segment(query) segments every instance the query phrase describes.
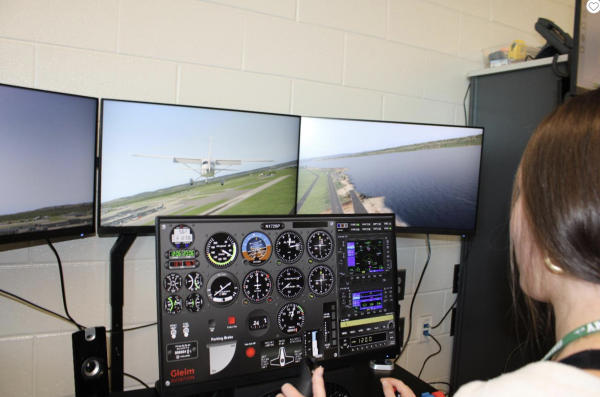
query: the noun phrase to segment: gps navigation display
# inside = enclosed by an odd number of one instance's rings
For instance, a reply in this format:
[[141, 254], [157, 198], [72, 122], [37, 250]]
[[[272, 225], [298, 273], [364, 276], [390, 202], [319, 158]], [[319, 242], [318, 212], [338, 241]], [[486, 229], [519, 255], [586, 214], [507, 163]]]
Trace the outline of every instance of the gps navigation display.
[[94, 233], [94, 195], [98, 100], [93, 98], [5, 85], [0, 85], [0, 186], [0, 243], [32, 240], [55, 237], [78, 236]]
[[294, 116], [172, 105], [109, 100], [102, 100], [99, 235], [110, 235], [126, 233], [154, 234], [155, 216], [172, 215], [286, 215], [295, 212], [300, 117]]

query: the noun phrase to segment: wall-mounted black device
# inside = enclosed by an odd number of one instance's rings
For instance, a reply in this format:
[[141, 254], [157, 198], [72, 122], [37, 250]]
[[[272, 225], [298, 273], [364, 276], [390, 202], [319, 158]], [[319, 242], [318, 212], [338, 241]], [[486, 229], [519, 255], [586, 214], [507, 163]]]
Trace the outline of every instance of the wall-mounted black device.
[[157, 385], [161, 396], [174, 396], [253, 384], [297, 375], [299, 366], [304, 357], [312, 357], [329, 368], [345, 366], [359, 359], [367, 365], [369, 359], [394, 357], [399, 351], [395, 224], [394, 214], [365, 214], [361, 215], [335, 215], [216, 217], [158, 217], [156, 222], [158, 331], [159, 337], [159, 381]]

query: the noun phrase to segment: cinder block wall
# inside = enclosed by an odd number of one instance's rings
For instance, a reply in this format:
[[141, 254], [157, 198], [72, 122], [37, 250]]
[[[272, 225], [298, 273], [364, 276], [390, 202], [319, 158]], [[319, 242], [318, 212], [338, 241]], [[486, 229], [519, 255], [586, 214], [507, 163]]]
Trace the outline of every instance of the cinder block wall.
[[[533, 46], [543, 43], [532, 27], [539, 16], [550, 18], [572, 33], [573, 1], [563, 0], [213, 0], [1, 0], [0, 5], [0, 83], [107, 98], [137, 100], [319, 116], [464, 125], [463, 100], [468, 84], [466, 72], [482, 68], [481, 49], [521, 38]], [[0, 298], [0, 396], [73, 396], [71, 334], [75, 327], [4, 298]], [[85, 326], [110, 325], [108, 259], [115, 238], [94, 238], [56, 243], [65, 267], [66, 288], [71, 315]], [[46, 245], [19, 244], [0, 247], [0, 287], [62, 313], [58, 272], [54, 256]], [[126, 259], [125, 327], [155, 322], [154, 239], [146, 236], [137, 240]], [[460, 241], [459, 237], [432, 236], [433, 256], [415, 305], [414, 318], [430, 313], [436, 323], [455, 300], [451, 290], [453, 265], [459, 261]], [[151, 384], [158, 378], [155, 328], [125, 333], [125, 370]], [[408, 272], [407, 295], [402, 305], [403, 316], [408, 316], [408, 305], [427, 256], [424, 235], [398, 237], [398, 264]], [[452, 342], [448, 320], [436, 331], [444, 351], [429, 362], [422, 379], [449, 381]], [[426, 356], [438, 349], [433, 343], [417, 344], [414, 331], [410, 345], [398, 364], [417, 374]], [[126, 378], [126, 388], [140, 388], [139, 384]]]

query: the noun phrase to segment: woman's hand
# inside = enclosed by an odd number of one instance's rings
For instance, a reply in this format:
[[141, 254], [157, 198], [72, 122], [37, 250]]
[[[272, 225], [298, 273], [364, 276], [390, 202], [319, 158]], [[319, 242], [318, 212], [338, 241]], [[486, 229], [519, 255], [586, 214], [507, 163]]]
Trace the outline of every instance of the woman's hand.
[[[312, 378], [312, 383], [313, 397], [326, 397], [325, 390], [325, 386], [323, 376], [324, 371], [323, 367], [318, 367], [314, 372]], [[281, 389], [282, 393], [280, 393], [275, 397], [304, 397], [295, 387], [288, 383], [285, 383]]]
[[393, 378], [381, 378], [380, 381], [381, 381], [384, 394], [385, 397], [396, 397], [396, 391], [401, 394], [402, 397], [416, 397], [413, 391], [406, 385], [401, 381], [397, 379]]

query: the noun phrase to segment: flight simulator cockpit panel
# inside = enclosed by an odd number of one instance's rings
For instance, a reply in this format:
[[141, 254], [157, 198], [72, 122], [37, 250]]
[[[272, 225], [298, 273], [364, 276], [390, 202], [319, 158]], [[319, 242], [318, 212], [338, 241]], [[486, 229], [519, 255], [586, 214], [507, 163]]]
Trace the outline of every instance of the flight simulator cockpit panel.
[[159, 390], [163, 396], [173, 396], [196, 391], [206, 391], [249, 384], [294, 375], [305, 356], [313, 356], [320, 362], [338, 366], [353, 359], [394, 357], [399, 350], [397, 321], [395, 223], [393, 214], [345, 215], [262, 217], [157, 217], [157, 293], [160, 371]]

